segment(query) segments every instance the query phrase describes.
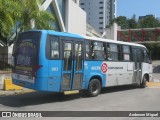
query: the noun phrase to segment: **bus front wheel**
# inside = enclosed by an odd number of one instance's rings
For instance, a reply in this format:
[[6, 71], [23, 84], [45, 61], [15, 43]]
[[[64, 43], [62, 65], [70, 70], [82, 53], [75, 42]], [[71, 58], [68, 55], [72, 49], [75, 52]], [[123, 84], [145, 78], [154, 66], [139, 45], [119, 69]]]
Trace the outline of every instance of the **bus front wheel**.
[[89, 96], [93, 97], [98, 96], [99, 92], [100, 94], [101, 88], [101, 84], [99, 80], [97, 79], [93, 79], [89, 82], [88, 91]]
[[146, 86], [147, 80], [146, 76], [144, 76], [140, 85], [140, 88], [145, 88]]

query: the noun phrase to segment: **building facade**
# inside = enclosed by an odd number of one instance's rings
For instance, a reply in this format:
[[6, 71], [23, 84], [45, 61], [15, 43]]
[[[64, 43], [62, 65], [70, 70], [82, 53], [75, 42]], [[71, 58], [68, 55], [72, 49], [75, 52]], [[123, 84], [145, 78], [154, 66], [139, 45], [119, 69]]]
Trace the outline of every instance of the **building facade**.
[[80, 1], [80, 6], [85, 12], [86, 10], [87, 16], [87, 22], [102, 34], [105, 30], [106, 26], [109, 25], [111, 19], [114, 19], [116, 16], [116, 0], [80, 0], [79, 3]]

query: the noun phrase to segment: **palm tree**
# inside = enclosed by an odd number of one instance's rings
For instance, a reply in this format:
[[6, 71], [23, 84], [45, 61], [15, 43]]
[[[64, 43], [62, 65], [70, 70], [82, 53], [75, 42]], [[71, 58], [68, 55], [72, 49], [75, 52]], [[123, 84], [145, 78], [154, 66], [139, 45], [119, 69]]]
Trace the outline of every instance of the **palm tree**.
[[[42, 0], [0, 0], [0, 40], [4, 40], [6, 42], [8, 38], [10, 38], [12, 32], [15, 26], [19, 25], [17, 26], [21, 29], [19, 30], [22, 31], [33, 29], [55, 29], [51, 26], [51, 23], [55, 22], [55, 20], [54, 16], [50, 13], [46, 11], [42, 10], [40, 10], [39, 5], [41, 5], [42, 1], [41, 3]], [[31, 26], [31, 22], [34, 22], [35, 24], [34, 28]]]
[[20, 11], [20, 15], [18, 20], [20, 24], [21, 28], [22, 31], [30, 29], [32, 29], [31, 22], [35, 21], [34, 22], [35, 24], [35, 28], [38, 29], [54, 29], [50, 24], [55, 21], [55, 20], [54, 16], [50, 13], [46, 11], [42, 10], [40, 10], [38, 4], [40, 5], [41, 1], [42, 0], [19, 0], [19, 5], [21, 6]]
[[14, 22], [14, 19], [13, 14], [14, 8], [15, 8], [20, 5], [17, 5], [19, 4], [13, 1], [15, 0], [0, 0], [0, 40], [6, 40], [7, 37], [10, 36], [12, 28], [13, 28], [15, 20]]

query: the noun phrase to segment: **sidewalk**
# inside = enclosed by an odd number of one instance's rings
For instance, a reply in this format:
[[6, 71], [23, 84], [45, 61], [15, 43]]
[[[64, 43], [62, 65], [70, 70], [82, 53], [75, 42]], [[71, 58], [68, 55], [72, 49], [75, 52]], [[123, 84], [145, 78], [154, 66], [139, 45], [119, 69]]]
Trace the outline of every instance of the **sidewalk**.
[[159, 87], [160, 89], [160, 82], [148, 82], [147, 85], [147, 87]]
[[153, 74], [152, 73], [153, 77], [152, 81], [148, 82], [147, 83], [147, 87], [160, 87], [160, 74]]
[[0, 96], [3, 95], [3, 96], [10, 95], [15, 95], [27, 93], [34, 92], [36, 91], [30, 89], [24, 88], [21, 90], [14, 90], [10, 91], [12, 90], [8, 91], [5, 91], [1, 89], [0, 90]]

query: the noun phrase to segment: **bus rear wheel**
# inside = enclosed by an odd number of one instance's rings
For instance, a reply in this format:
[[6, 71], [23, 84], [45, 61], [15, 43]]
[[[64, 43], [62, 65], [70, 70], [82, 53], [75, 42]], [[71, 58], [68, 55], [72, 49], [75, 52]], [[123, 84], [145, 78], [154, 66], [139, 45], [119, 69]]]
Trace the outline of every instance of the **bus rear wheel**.
[[140, 84], [140, 88], [145, 88], [146, 86], [147, 80], [146, 76], [144, 76], [141, 83]]
[[92, 79], [89, 84], [88, 88], [88, 92], [89, 96], [93, 97], [98, 96], [101, 90], [101, 84], [99, 80], [97, 79]]

